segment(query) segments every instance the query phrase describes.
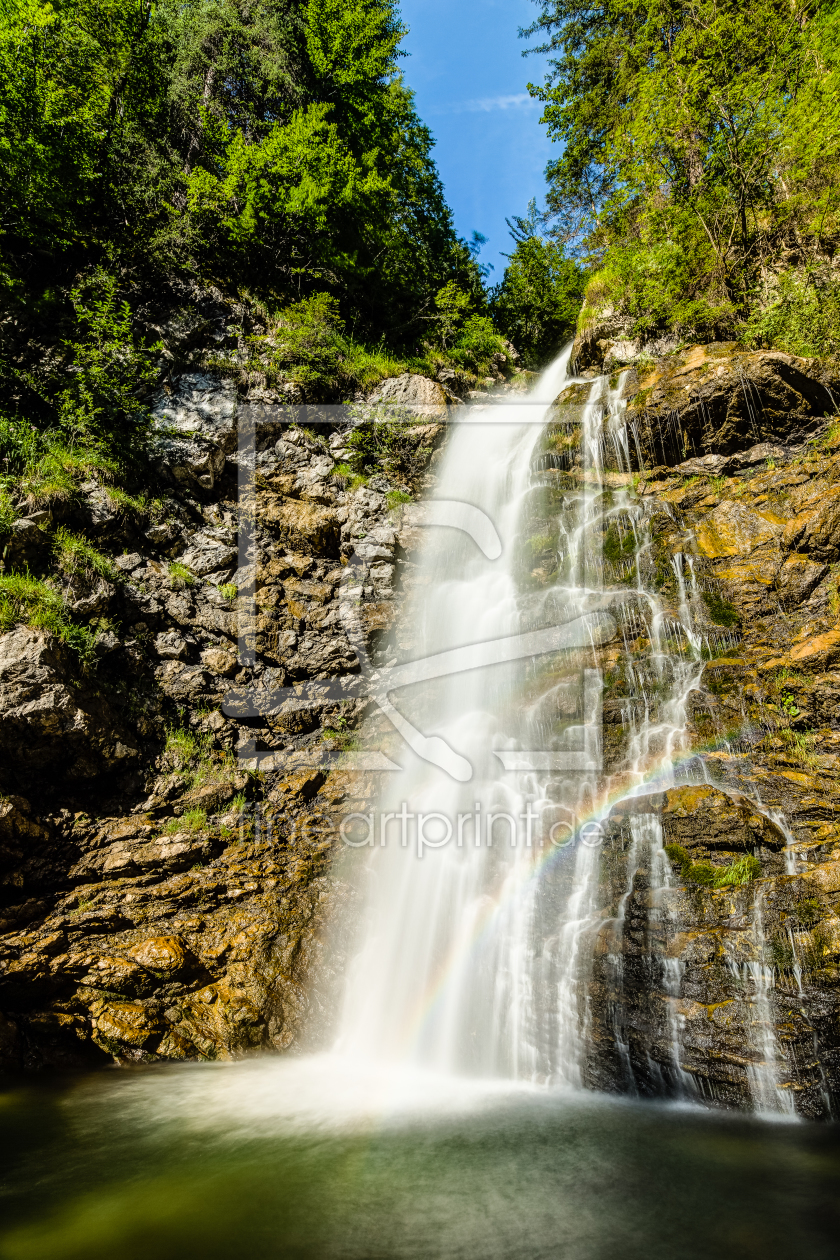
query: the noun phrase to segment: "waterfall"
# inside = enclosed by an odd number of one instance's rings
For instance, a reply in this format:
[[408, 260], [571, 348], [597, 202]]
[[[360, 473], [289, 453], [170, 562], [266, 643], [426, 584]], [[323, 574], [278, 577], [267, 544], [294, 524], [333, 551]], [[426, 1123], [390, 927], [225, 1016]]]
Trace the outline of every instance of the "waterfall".
[[[693, 565], [686, 584], [682, 553], [671, 560], [679, 599], [669, 612], [656, 591], [650, 504], [635, 493], [621, 388], [602, 376], [587, 384], [569, 375], [569, 346], [525, 399], [463, 409], [452, 424], [397, 640], [403, 651], [397, 690], [384, 691], [380, 707], [407, 742], [391, 755], [402, 768], [390, 777], [352, 859], [358, 863], [360, 940], [345, 982], [337, 1048], [343, 1055], [408, 1064], [445, 1073], [583, 1086], [591, 1082], [592, 979], [595, 956], [603, 958], [616, 1001], [613, 1024], [619, 1075], [631, 1093], [637, 1084], [620, 1008], [623, 976], [622, 940], [638, 875], [644, 880], [651, 982], [659, 986], [667, 1059], [647, 1066], [670, 1092], [693, 1094], [691, 1079], [682, 1066], [681, 963], [667, 953], [667, 895], [673, 881], [657, 814], [644, 810], [644, 796], [676, 785], [678, 763], [690, 761], [694, 781], [705, 778], [701, 761], [686, 757], [686, 705], [705, 668], [693, 611], [699, 598]], [[605, 770], [601, 738], [605, 662], [620, 660], [628, 686], [623, 718], [627, 738], [623, 759]], [[630, 844], [617, 877], [604, 869], [610, 808], [635, 798]], [[765, 1075], [750, 1077], [755, 1096], [769, 1097], [772, 1061], [766, 975], [754, 973]]]
[[[538, 561], [543, 539], [526, 536], [529, 501], [535, 490], [532, 461], [550, 406], [568, 381], [568, 347], [525, 401], [495, 404], [461, 413], [450, 435], [434, 498], [471, 504], [487, 515], [501, 540], [501, 556], [490, 560], [468, 535], [445, 528], [429, 532], [416, 583], [417, 595], [403, 618], [414, 634], [413, 657], [418, 660], [462, 648], [465, 668], [441, 681], [405, 689], [395, 702], [401, 715], [444, 742], [473, 768], [465, 783], [403, 749], [403, 771], [392, 780], [380, 802], [376, 843], [367, 852], [364, 938], [346, 985], [338, 1046], [346, 1053], [403, 1060], [446, 1071], [581, 1083], [590, 934], [597, 905], [598, 849], [580, 841], [579, 821], [592, 811], [598, 787], [601, 682], [594, 651], [605, 623], [587, 530], [600, 489], [597, 475], [601, 418], [595, 387], [580, 417], [583, 460], [574, 494], [549, 561], [558, 566], [558, 584], [530, 590], [528, 571]], [[564, 626], [574, 649], [482, 666], [481, 645]]]

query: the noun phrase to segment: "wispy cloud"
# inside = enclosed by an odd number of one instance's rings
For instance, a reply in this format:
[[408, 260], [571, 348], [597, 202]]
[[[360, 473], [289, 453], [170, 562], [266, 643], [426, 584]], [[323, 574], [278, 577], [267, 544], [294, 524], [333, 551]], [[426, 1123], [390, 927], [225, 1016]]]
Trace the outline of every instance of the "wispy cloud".
[[440, 106], [426, 112], [436, 114], [446, 114], [466, 112], [490, 112], [496, 110], [520, 109], [525, 107], [540, 105], [529, 94], [525, 93], [479, 98]]

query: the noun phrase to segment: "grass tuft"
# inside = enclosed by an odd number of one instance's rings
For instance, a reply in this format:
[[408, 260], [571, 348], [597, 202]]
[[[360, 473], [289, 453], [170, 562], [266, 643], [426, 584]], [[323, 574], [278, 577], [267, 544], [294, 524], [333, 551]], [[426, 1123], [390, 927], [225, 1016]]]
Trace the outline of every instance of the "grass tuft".
[[110, 559], [95, 548], [87, 539], [72, 533], [61, 525], [55, 532], [54, 546], [58, 567], [61, 571], [70, 576], [102, 577], [111, 582], [119, 582], [122, 575]]
[[168, 573], [171, 585], [176, 590], [180, 590], [186, 587], [190, 587], [196, 583], [196, 577], [187, 566], [179, 562], [173, 561], [168, 565]]

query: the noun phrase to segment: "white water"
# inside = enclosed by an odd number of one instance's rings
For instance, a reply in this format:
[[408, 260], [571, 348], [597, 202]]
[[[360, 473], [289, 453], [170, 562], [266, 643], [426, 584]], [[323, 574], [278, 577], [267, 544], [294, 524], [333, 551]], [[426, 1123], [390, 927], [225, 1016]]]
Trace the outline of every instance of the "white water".
[[[440, 1073], [586, 1085], [590, 975], [599, 933], [607, 950], [622, 928], [638, 864], [647, 864], [652, 895], [651, 924], [655, 926], [671, 875], [657, 818], [646, 814], [634, 819], [625, 892], [613, 921], [604, 903], [601, 840], [598, 826], [612, 801], [675, 785], [674, 766], [685, 746], [686, 700], [702, 676], [701, 636], [695, 630], [692, 608], [700, 600], [693, 568], [686, 583], [682, 554], [674, 559], [679, 610], [668, 614], [642, 570], [651, 548], [650, 519], [630, 486], [629, 436], [622, 417], [621, 382], [611, 392], [605, 377], [592, 382], [587, 405], [578, 410], [579, 461], [553, 505], [555, 537], [533, 536], [532, 497], [547, 492], [536, 458], [549, 406], [568, 381], [569, 348], [543, 375], [530, 398], [463, 412], [447, 444], [434, 499], [468, 504], [486, 514], [501, 541], [501, 556], [489, 558], [469, 535], [449, 529], [428, 530], [412, 603], [403, 614], [415, 637], [410, 657], [416, 661], [457, 648], [465, 651], [458, 673], [391, 694], [382, 707], [419, 756], [406, 747], [379, 806], [371, 847], [356, 852], [365, 861], [362, 941], [346, 982], [337, 1051], [368, 1063], [382, 1060]], [[615, 639], [618, 630], [635, 702], [628, 705], [628, 756], [611, 776], [603, 775], [600, 747], [602, 676], [597, 646]], [[562, 625], [578, 649], [489, 665], [482, 644]], [[680, 965], [662, 956], [671, 1088], [690, 1093], [689, 1077], [681, 1068]], [[605, 565], [601, 549], [608, 524], [628, 540], [627, 561]], [[602, 468], [607, 442], [626, 482], [606, 492]], [[551, 549], [557, 570], [550, 581], [528, 582], [528, 572]], [[767, 1075], [751, 1081], [760, 1107], [769, 1092]], [[629, 1055], [616, 1027], [618, 1054], [630, 1076]], [[755, 985], [760, 1006], [767, 986]], [[762, 1005], [758, 1026], [769, 1028]]]
[[[553, 1070], [545, 1054], [547, 1031], [539, 1026], [555, 1016], [548, 993], [556, 983], [551, 949], [539, 956], [534, 952], [534, 873], [542, 854], [527, 810], [547, 803], [536, 776], [508, 770], [494, 753], [518, 750], [513, 711], [526, 702], [528, 661], [460, 671], [417, 698], [402, 693], [398, 703], [426, 735], [436, 734], [474, 767], [471, 782], [462, 783], [405, 750], [403, 770], [380, 805], [382, 814], [414, 814], [412, 821], [388, 820], [370, 856], [368, 904], [362, 916], [369, 930], [347, 984], [339, 1046], [351, 1054], [405, 1060], [439, 1070], [528, 1079]], [[414, 659], [552, 624], [545, 616], [525, 620], [516, 583], [517, 536], [524, 503], [531, 486], [531, 455], [540, 437], [544, 412], [566, 382], [568, 351], [545, 373], [528, 403], [512, 403], [466, 413], [450, 437], [435, 498], [470, 502], [489, 516], [502, 542], [502, 556], [489, 561], [468, 536], [444, 529], [429, 536], [418, 581], [419, 596], [407, 616], [416, 629]], [[417, 814], [437, 816], [423, 824], [423, 835], [433, 841], [453, 831], [446, 845], [417, 852]], [[564, 607], [562, 620], [571, 621], [594, 605], [582, 590]], [[575, 948], [572, 941], [557, 938], [555, 953]]]

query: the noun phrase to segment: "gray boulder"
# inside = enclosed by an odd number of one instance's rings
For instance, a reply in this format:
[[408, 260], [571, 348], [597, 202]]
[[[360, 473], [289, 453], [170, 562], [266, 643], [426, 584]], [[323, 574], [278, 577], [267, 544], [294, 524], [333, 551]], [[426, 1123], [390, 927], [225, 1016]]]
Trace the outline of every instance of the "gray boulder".
[[189, 489], [212, 490], [224, 467], [225, 457], [235, 451], [237, 439], [237, 397], [233, 383], [205, 373], [192, 373], [179, 378], [171, 392], [158, 394], [152, 408], [155, 428], [159, 430], [152, 443], [153, 458], [160, 473], [176, 485]]
[[386, 379], [370, 397], [369, 402], [405, 407], [415, 415], [438, 418], [445, 418], [450, 401], [459, 402], [456, 398], [440, 384], [420, 375], [405, 373], [397, 377]]

